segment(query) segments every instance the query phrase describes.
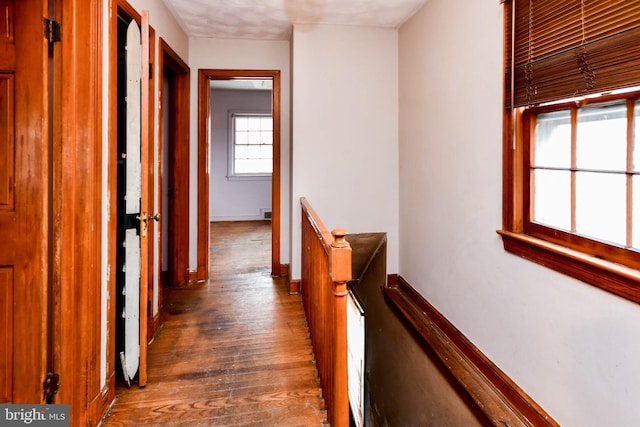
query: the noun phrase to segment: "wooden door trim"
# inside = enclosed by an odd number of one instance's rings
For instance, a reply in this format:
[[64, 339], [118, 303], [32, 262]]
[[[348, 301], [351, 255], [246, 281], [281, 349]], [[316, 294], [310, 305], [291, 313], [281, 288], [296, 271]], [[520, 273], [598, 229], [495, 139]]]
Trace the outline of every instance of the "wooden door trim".
[[173, 153], [167, 153], [169, 157], [171, 175], [169, 179], [173, 183], [174, 189], [172, 206], [177, 208], [170, 213], [171, 234], [170, 243], [173, 255], [169, 259], [169, 284], [173, 286], [187, 285], [189, 281], [189, 172], [189, 157], [190, 93], [190, 69], [175, 51], [161, 38], [160, 43], [160, 63], [158, 67], [159, 78], [158, 83], [160, 95], [158, 118], [160, 125], [159, 146], [162, 147], [162, 108], [164, 72], [165, 68], [171, 69], [175, 74], [173, 93], [174, 119], [175, 127], [169, 130], [174, 149]]
[[61, 386], [54, 398], [54, 403], [66, 403], [70, 405], [70, 418], [79, 425], [93, 425], [98, 423], [105, 408], [100, 368], [102, 301], [106, 296], [101, 293], [102, 275], [102, 222], [104, 213], [102, 209], [103, 188], [102, 83], [103, 79], [102, 58], [103, 35], [102, 18], [102, 6], [97, 2], [72, 2], [55, 0], [55, 18], [63, 23], [62, 42], [54, 45], [54, 87], [52, 104], [54, 108], [52, 157], [54, 172], [51, 180], [53, 203], [53, 223], [50, 237], [53, 247], [53, 269], [54, 295], [47, 296], [54, 299], [55, 320], [54, 333], [54, 367], [60, 374]]
[[281, 149], [281, 74], [279, 70], [255, 70], [199, 69], [198, 74], [198, 226], [197, 257], [198, 261], [197, 280], [205, 280], [208, 276], [209, 222], [209, 177], [208, 156], [209, 126], [208, 119], [210, 112], [210, 80], [228, 80], [236, 78], [267, 78], [273, 81], [272, 97], [273, 133], [272, 209], [272, 263], [271, 270], [273, 276], [281, 276], [286, 268], [280, 264], [280, 249], [281, 193], [280, 189]]
[[145, 386], [147, 382], [147, 340], [149, 285], [153, 286], [153, 258], [150, 254], [154, 236], [151, 230], [147, 230], [146, 236], [143, 229], [148, 227], [148, 216], [152, 215], [153, 203], [153, 170], [151, 158], [151, 152], [153, 152], [152, 108], [153, 104], [150, 100], [150, 96], [153, 92], [152, 88], [153, 80], [151, 74], [152, 67], [150, 41], [149, 15], [147, 10], [143, 10], [140, 26], [141, 32], [142, 61], [141, 96], [141, 173], [140, 236], [140, 265], [139, 308], [139, 342], [140, 350], [138, 374], [138, 386]]
[[[180, 147], [187, 147], [185, 167], [177, 169], [175, 166], [170, 168], [171, 173], [178, 173], [183, 174], [186, 181], [188, 191], [188, 158], [189, 134], [190, 69], [187, 65], [163, 38], [159, 38], [158, 73], [158, 110], [157, 114], [158, 130], [158, 163], [155, 168], [158, 172], [156, 191], [159, 197], [158, 206], [158, 212], [163, 213], [163, 204], [162, 200], [163, 190], [162, 186], [163, 180], [162, 161], [164, 156], [169, 156], [170, 161], [174, 161], [175, 156], [163, 152], [163, 142], [165, 131], [163, 118], [165, 69], [169, 69], [173, 73], [174, 85], [171, 96], [174, 104], [178, 106], [172, 119], [174, 126], [169, 131], [174, 145]], [[184, 255], [169, 257], [169, 262], [173, 264], [171, 271], [180, 270], [186, 273], [188, 268], [188, 192], [185, 191], [187, 202], [181, 205], [187, 209], [181, 216], [184, 220], [183, 232], [169, 231], [175, 235], [172, 241], [180, 240], [178, 244], [178, 253]], [[159, 280], [158, 297], [159, 302], [158, 311], [150, 323], [147, 338], [151, 340], [162, 323], [162, 280]], [[158, 267], [156, 271], [157, 277], [162, 278], [161, 272], [163, 239], [170, 237], [162, 235], [159, 224], [160, 237], [158, 244]], [[161, 221], [178, 222], [173, 218], [161, 218]], [[187, 279], [185, 275], [185, 284]]]

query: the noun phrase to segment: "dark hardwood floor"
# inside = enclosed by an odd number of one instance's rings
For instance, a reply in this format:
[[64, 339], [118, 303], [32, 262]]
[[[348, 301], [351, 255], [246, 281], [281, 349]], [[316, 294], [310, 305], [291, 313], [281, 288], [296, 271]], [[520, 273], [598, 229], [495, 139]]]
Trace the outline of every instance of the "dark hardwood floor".
[[210, 278], [207, 282], [180, 289], [167, 289], [164, 295], [165, 322], [159, 334], [149, 348], [148, 385], [142, 389], [134, 385], [130, 388], [118, 387], [116, 402], [104, 422], [104, 426], [140, 425], [231, 426], [318, 426], [327, 424], [300, 295], [288, 295], [288, 286], [284, 278], [270, 278], [270, 223], [259, 222], [224, 222], [211, 224]]

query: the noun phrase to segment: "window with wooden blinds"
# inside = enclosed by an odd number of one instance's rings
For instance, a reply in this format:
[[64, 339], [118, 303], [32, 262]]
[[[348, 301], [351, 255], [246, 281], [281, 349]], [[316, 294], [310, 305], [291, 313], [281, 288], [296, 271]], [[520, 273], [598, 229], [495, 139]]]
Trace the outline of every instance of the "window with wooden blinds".
[[640, 304], [640, 0], [504, 0], [504, 40], [505, 54], [503, 136], [503, 227], [498, 233], [502, 236], [505, 250]]
[[512, 0], [507, 2], [506, 38], [505, 107], [532, 105], [640, 85], [640, 0]]

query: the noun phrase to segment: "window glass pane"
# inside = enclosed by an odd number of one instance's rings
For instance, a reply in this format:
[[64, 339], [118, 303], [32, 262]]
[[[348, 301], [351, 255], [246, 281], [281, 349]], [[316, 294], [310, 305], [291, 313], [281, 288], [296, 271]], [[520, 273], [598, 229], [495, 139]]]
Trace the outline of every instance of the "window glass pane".
[[609, 242], [626, 245], [626, 177], [621, 174], [612, 174], [585, 172], [577, 172], [576, 177], [576, 232], [582, 235]]
[[604, 106], [585, 107], [578, 110], [578, 117], [576, 149], [577, 168], [608, 170], [626, 171], [627, 141], [627, 133], [626, 104], [613, 104]]
[[270, 131], [263, 131], [261, 134], [261, 143], [264, 144], [272, 144], [272, 132]]
[[640, 250], [640, 176], [634, 176], [632, 180], [633, 189], [632, 220], [632, 227], [633, 231], [632, 236], [632, 247]]
[[632, 220], [633, 234], [631, 237], [631, 246], [637, 249], [640, 249], [640, 176], [633, 176], [633, 212], [631, 215]]
[[533, 208], [533, 221], [568, 231], [571, 231], [571, 173], [567, 171], [539, 170], [535, 170], [533, 176], [535, 188], [534, 199], [532, 204]]
[[264, 159], [272, 159], [272, 154], [273, 150], [271, 145], [261, 145], [260, 148], [260, 157]]
[[271, 131], [273, 127], [272, 124], [272, 118], [270, 117], [262, 117], [261, 120], [261, 129]]
[[261, 158], [261, 150], [259, 145], [249, 145], [251, 146], [247, 146], [247, 153], [246, 158], [251, 159], [257, 159]]
[[260, 132], [249, 132], [248, 139], [249, 137], [248, 142], [250, 144], [260, 144], [261, 136]]
[[244, 132], [236, 132], [235, 137], [235, 143], [238, 144], [247, 144], [248, 142], [248, 133], [243, 131]]
[[571, 127], [570, 112], [566, 110], [564, 111], [542, 114], [537, 116], [535, 135], [535, 142], [534, 165], [539, 166], [569, 168], [571, 165]]
[[257, 171], [258, 169], [260, 173], [272, 173], [272, 163], [271, 159], [260, 159], [256, 160], [256, 165]]
[[236, 159], [235, 168], [235, 172], [239, 174], [248, 174], [271, 173], [272, 171], [272, 165], [271, 160], [267, 159]]
[[248, 146], [246, 145], [236, 145], [235, 150], [235, 158], [247, 158], [248, 156]]
[[259, 131], [261, 127], [260, 126], [261, 122], [261, 118], [259, 117], [251, 117], [247, 120], [249, 120], [249, 130], [255, 131]]
[[236, 159], [235, 161], [235, 165], [234, 172], [238, 174], [249, 173], [254, 172], [250, 169], [251, 165], [251, 162], [247, 159]]
[[634, 129], [633, 166], [633, 171], [640, 171], [640, 101], [637, 101], [635, 105], [634, 114], [635, 119], [634, 122]]
[[247, 130], [249, 125], [248, 120], [248, 118], [244, 117], [235, 117], [235, 129], [236, 131], [240, 131]]

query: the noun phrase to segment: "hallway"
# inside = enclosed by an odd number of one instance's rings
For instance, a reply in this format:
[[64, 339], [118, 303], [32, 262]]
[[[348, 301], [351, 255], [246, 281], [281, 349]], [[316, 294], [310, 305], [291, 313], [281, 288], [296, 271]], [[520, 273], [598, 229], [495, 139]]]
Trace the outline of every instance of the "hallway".
[[323, 426], [325, 417], [300, 295], [289, 295], [285, 278], [270, 278], [270, 223], [265, 221], [251, 222], [225, 222], [211, 223], [210, 278], [207, 282], [180, 289], [167, 289], [164, 295], [164, 325], [149, 348], [148, 383], [146, 387], [116, 388], [116, 401], [103, 426], [143, 425], [228, 426]]

